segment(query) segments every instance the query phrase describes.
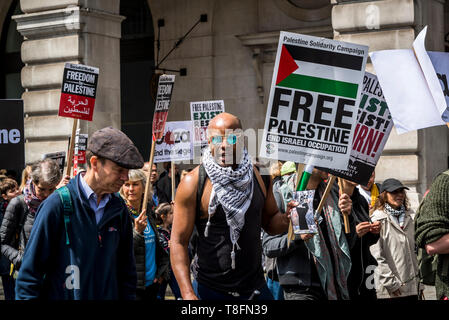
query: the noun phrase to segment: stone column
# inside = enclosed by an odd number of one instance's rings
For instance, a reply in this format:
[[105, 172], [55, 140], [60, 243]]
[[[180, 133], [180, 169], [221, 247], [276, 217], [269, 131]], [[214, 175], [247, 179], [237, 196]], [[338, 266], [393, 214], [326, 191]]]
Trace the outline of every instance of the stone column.
[[[350, 1], [330, 0], [334, 5], [332, 12], [332, 24], [334, 31], [334, 39], [368, 45], [370, 52], [379, 50], [392, 49], [410, 49], [415, 37], [425, 25], [429, 25], [427, 34], [426, 45], [427, 50], [445, 51], [443, 47], [444, 27], [444, 0], [432, 0], [426, 1], [414, 0]], [[435, 127], [427, 129], [415, 131], [400, 135], [393, 129], [376, 169], [376, 181], [380, 182], [391, 177], [401, 180], [411, 188], [408, 194], [414, 208], [418, 206], [421, 196], [429, 186], [434, 175], [448, 166], [448, 136], [446, 127]], [[375, 73], [369, 60], [366, 70]]]
[[80, 131], [90, 133], [100, 128], [111, 125], [120, 129], [120, 50], [121, 22], [124, 18], [119, 15], [119, 0], [100, 0], [96, 1], [80, 0], [21, 0], [20, 5], [24, 14], [12, 17], [17, 23], [17, 29], [25, 39], [22, 45], [21, 54], [22, 60], [25, 64], [21, 74], [22, 86], [26, 89], [23, 95], [25, 114], [26, 162], [29, 163], [40, 158], [43, 153], [68, 150], [68, 138], [71, 134], [73, 119], [57, 116], [63, 72], [65, 62], [80, 63], [100, 68], [93, 122], [80, 121]]

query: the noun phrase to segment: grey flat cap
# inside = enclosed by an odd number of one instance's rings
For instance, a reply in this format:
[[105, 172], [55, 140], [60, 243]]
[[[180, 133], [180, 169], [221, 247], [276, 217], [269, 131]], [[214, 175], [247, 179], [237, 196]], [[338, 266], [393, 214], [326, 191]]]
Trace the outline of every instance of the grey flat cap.
[[120, 130], [111, 127], [107, 127], [96, 131], [89, 137], [88, 142], [87, 149], [96, 155], [103, 157], [112, 161], [123, 168], [132, 169], [138, 169], [143, 167], [144, 163], [142, 156], [131, 140]]

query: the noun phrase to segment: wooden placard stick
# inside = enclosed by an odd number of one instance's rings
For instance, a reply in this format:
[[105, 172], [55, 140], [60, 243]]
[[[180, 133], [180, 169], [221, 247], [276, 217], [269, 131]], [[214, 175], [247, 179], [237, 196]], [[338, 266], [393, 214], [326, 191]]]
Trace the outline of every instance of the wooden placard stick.
[[78, 119], [74, 117], [73, 122], [72, 133], [71, 137], [70, 142], [68, 153], [67, 164], [66, 175], [68, 175], [71, 177], [72, 166], [73, 160], [73, 156], [75, 141], [76, 131], [78, 123]]
[[305, 164], [299, 163], [298, 162], [297, 169], [297, 178], [296, 183], [295, 190], [298, 190], [299, 185], [301, 181], [301, 178], [305, 168]]
[[144, 198], [142, 206], [142, 211], [148, 208], [147, 207], [147, 206], [149, 194], [150, 189], [152, 189], [151, 180], [151, 175], [154, 158], [155, 146], [156, 145], [154, 137], [153, 137], [150, 155], [149, 163], [150, 173], [148, 174], [145, 186]]
[[317, 213], [321, 212], [327, 198], [336, 179], [336, 176], [332, 175], [329, 175], [329, 179], [326, 187], [316, 211]]
[[[297, 166], [297, 173], [295, 191], [296, 192], [301, 181], [301, 179], [305, 166], [304, 164], [299, 163]], [[289, 248], [289, 244], [290, 246], [291, 241], [295, 239], [295, 235], [293, 229], [292, 222], [290, 219], [289, 225], [287, 239], [287, 244]]]
[[172, 197], [172, 201], [174, 201], [175, 197], [175, 165], [174, 161], [171, 161], [171, 181]]
[[[349, 191], [347, 185], [344, 183], [342, 178], [338, 178], [338, 183], [340, 191], [341, 194], [345, 193], [347, 194], [351, 194], [353, 193]], [[349, 214], [343, 213], [344, 223], [345, 229], [345, 233], [348, 234], [350, 233], [350, 229], [348, 215]]]

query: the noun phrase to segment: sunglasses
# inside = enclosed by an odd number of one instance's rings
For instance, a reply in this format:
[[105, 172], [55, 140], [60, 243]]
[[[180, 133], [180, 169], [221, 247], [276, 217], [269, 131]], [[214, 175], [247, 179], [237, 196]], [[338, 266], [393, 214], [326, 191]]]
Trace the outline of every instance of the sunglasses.
[[218, 145], [223, 143], [223, 138], [226, 138], [227, 143], [230, 145], [234, 145], [236, 144], [238, 139], [241, 135], [242, 134], [229, 134], [225, 136], [223, 136], [219, 135], [211, 137], [211, 143], [215, 145]]

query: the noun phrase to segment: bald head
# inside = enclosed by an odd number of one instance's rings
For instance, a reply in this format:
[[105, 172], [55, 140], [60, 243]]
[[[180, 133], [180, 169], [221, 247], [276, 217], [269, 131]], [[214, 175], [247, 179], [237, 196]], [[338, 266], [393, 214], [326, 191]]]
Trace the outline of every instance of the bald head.
[[[213, 156], [218, 164], [222, 166], [232, 166], [237, 165], [237, 159], [240, 159], [243, 150], [242, 127], [240, 119], [229, 113], [221, 113], [213, 118], [209, 123], [207, 131], [208, 133], [208, 139], [212, 156]], [[222, 137], [217, 141], [212, 142], [212, 138], [217, 136]], [[229, 135], [234, 135], [234, 139], [228, 140]]]
[[242, 127], [240, 119], [233, 115], [229, 113], [224, 112], [219, 114], [212, 119], [209, 123], [208, 130], [220, 130], [232, 129], [230, 130], [242, 129]]

